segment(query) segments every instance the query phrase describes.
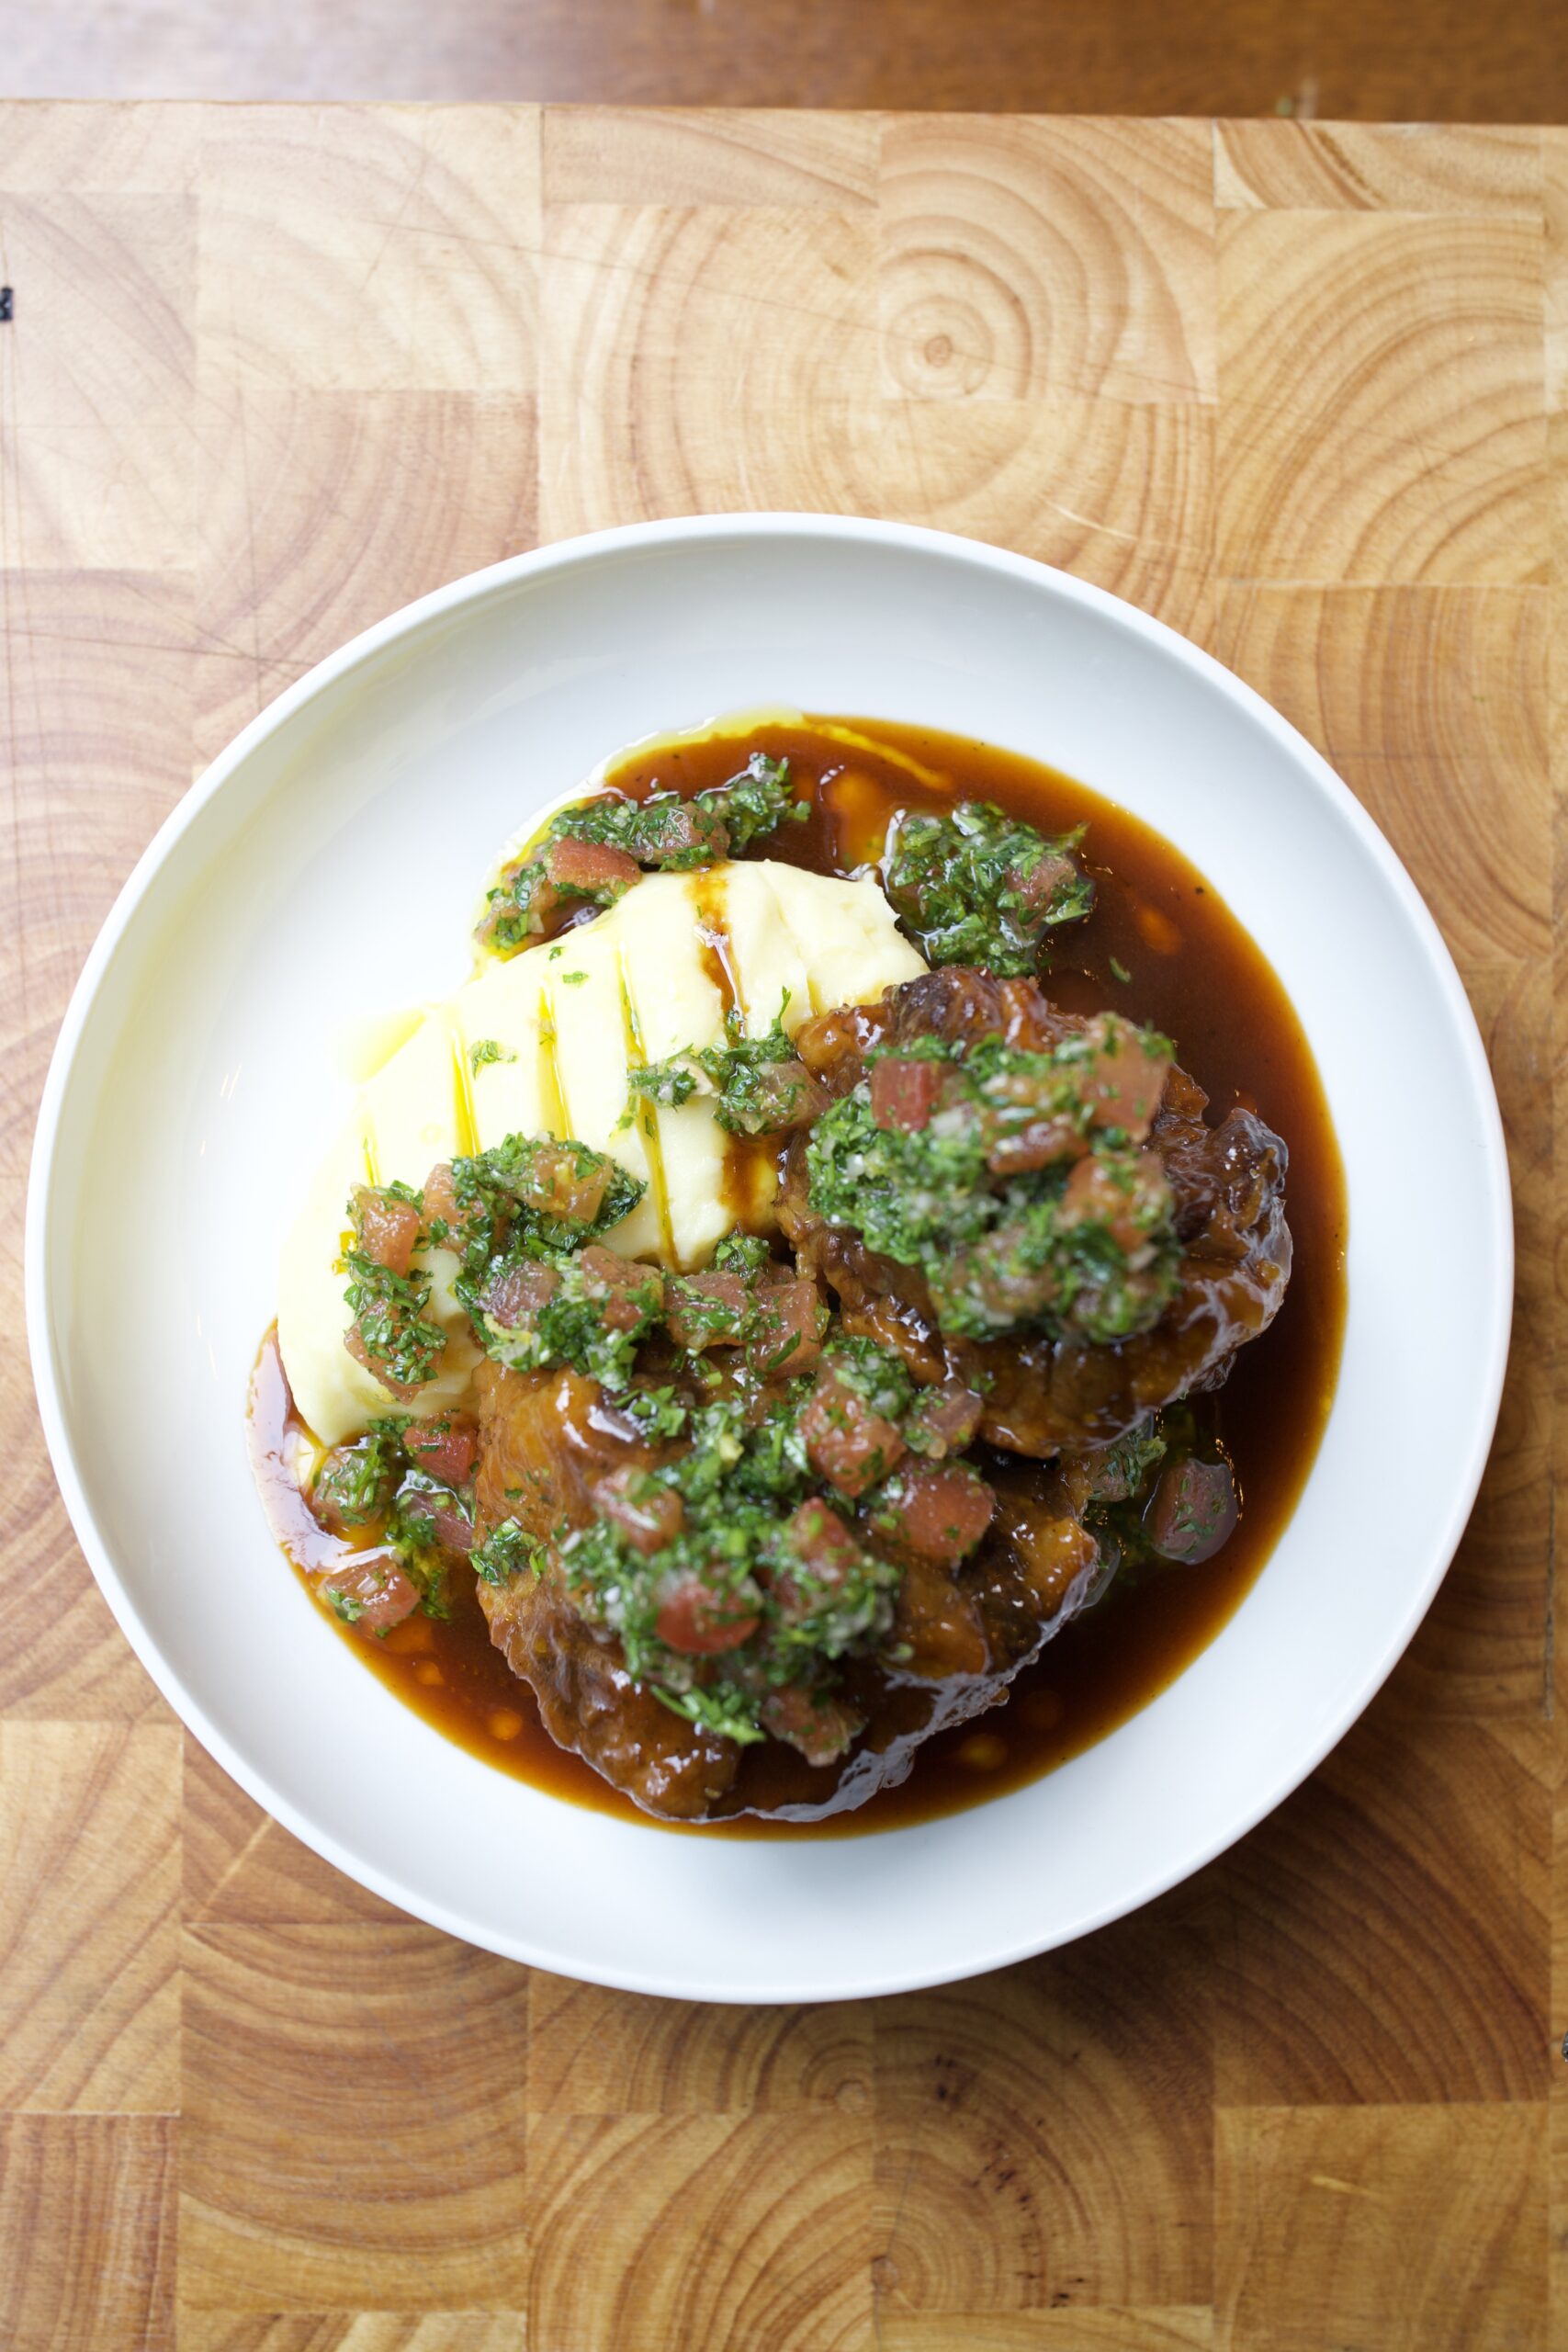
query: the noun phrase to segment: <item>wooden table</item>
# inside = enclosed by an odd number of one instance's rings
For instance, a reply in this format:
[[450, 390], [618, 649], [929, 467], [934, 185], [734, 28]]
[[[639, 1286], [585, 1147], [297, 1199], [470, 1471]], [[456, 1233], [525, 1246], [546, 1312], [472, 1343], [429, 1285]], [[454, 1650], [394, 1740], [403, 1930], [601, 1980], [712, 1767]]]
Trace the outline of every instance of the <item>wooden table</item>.
[[[1551, 1619], [1554, 1288], [1553, 762], [1563, 762], [1568, 333], [1568, 134], [995, 118], [179, 107], [0, 107], [0, 526], [4, 905], [6, 1564], [0, 1586], [0, 2344], [12, 2352], [1121, 2352], [1542, 2348], [1568, 2337], [1568, 1906]], [[640, 516], [783, 504], [888, 514], [981, 535], [1099, 581], [1214, 648], [1319, 743], [1395, 841], [1445, 927], [1490, 1043], [1514, 1150], [1521, 1262], [1514, 1367], [1486, 1493], [1441, 1596], [1391, 1685], [1314, 1781], [1232, 1854], [1140, 1916], [1047, 1960], [933, 1995], [811, 2012], [691, 2009], [535, 1977], [412, 1923], [335, 1875], [254, 1808], [182, 1734], [113, 1627], [73, 1542], [39, 1442], [20, 1337], [19, 1213], [35, 1102], [63, 1000], [117, 885], [194, 770], [311, 662], [410, 596], [540, 539]]]

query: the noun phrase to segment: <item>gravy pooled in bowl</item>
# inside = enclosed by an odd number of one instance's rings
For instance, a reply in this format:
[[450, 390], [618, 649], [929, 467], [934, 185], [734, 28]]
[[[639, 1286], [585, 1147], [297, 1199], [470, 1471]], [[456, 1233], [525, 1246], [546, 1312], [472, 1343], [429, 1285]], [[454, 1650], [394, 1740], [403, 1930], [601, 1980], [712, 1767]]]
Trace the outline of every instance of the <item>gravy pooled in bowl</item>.
[[1331, 1397], [1344, 1312], [1344, 1198], [1337, 1153], [1307, 1045], [1270, 967], [1200, 876], [1166, 841], [1082, 787], [1012, 753], [879, 721], [777, 718], [729, 725], [631, 753], [504, 860], [482, 903], [477, 978], [418, 1024], [365, 1091], [287, 1246], [277, 1334], [264, 1349], [253, 1397], [253, 1447], [275, 1529], [299, 1572], [369, 1664], [447, 1735], [555, 1792], [672, 1822], [880, 1827], [974, 1802], [1045, 1770], [1145, 1703], [1218, 1629], [1266, 1560], [1311, 1465]]

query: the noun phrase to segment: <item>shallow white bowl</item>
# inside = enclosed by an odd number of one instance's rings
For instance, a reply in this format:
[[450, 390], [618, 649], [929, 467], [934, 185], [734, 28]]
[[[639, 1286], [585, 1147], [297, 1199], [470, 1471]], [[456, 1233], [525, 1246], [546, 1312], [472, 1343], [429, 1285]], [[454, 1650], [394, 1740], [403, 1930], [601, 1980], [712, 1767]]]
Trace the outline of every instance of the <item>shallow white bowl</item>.
[[[670, 522], [568, 542], [455, 583], [364, 635], [283, 695], [212, 766], [149, 847], [95, 945], [63, 1025], [39, 1115], [26, 1236], [29, 1340], [49, 1446], [82, 1545], [121, 1625], [170, 1702], [234, 1778], [288, 1828], [351, 1875], [426, 1920], [523, 1962], [635, 1989], [738, 2002], [872, 1995], [973, 1973], [1063, 1942], [1148, 1900], [1245, 1833], [1305, 1775], [1358, 1715], [1404, 1647], [1443, 1574], [1471, 1508], [1495, 1424], [1508, 1333], [1512, 1231], [1500, 1120], [1474, 1023], [1438, 934], [1387, 844], [1320, 757], [1253, 693], [1190, 644], [1098, 589], [974, 542], [898, 526], [808, 515]], [[475, 876], [516, 823], [634, 737], [767, 702], [919, 721], [1039, 755], [1138, 812], [1198, 862], [1273, 959], [1315, 1050], [1346, 1160], [1350, 1206], [1349, 1312], [1340, 1385], [1317, 1465], [1285, 1537], [1234, 1619], [1174, 1686], [1116, 1733], [1047, 1779], [958, 1816], [864, 1838], [801, 1841], [672, 1837], [558, 1803], [487, 1768], [431, 1731], [333, 1638], [275, 1550], [250, 1481], [242, 1420], [247, 1377], [273, 1303], [279, 1238], [344, 1104], [327, 1041], [341, 1019], [446, 991], [463, 976]]]

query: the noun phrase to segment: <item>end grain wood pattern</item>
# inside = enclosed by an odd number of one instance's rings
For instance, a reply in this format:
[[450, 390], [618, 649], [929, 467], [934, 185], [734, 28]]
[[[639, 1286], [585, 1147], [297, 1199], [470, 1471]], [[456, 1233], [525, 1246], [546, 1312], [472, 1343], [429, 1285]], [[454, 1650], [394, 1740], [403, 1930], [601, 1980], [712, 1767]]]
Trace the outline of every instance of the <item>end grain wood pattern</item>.
[[117, 884], [197, 766], [312, 661], [397, 605], [465, 571], [562, 533], [697, 509], [793, 505], [890, 515], [980, 535], [1102, 582], [1212, 646], [1322, 746], [1411, 864], [1453, 947], [1494, 1056], [1515, 1165], [1520, 1250], [1516, 1351], [1495, 1460], [1456, 1566], [1392, 1683], [1321, 1771], [1242, 1846], [1144, 1914], [1052, 1958], [931, 1995], [814, 2012], [684, 2008], [532, 1976], [400, 1918], [267, 1822], [181, 1734], [113, 1628], [72, 1541], [44, 1460], [19, 1348], [0, 1367], [6, 1544], [0, 1630], [0, 2345], [23, 2352], [1534, 2352], [1568, 2331], [1568, 1820], [1551, 1614], [1560, 1247], [1562, 788], [1568, 776], [1568, 135], [963, 117], [37, 106], [0, 108], [0, 522], [3, 767], [5, 1315], [19, 1329], [18, 1210], [39, 1085], [66, 993]]

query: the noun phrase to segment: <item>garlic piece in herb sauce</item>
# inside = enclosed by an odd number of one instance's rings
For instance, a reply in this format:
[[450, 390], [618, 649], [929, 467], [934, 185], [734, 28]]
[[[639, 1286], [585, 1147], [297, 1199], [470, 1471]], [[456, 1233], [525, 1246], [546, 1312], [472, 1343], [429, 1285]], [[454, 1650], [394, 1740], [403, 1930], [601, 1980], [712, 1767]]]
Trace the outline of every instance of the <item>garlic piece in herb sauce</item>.
[[[728, 1139], [700, 1095], [673, 1110], [628, 1102], [630, 1068], [722, 1042], [728, 983], [747, 1036], [763, 1035], [780, 1014], [791, 1033], [814, 1011], [869, 1001], [925, 969], [875, 883], [820, 876], [774, 861], [754, 860], [686, 873], [649, 875], [594, 922], [482, 969], [445, 1005], [434, 1008], [361, 1090], [353, 1114], [319, 1173], [283, 1251], [278, 1315], [279, 1349], [299, 1410], [322, 1444], [340, 1443], [393, 1408], [391, 1398], [344, 1347], [345, 1202], [355, 1184], [400, 1181], [419, 1188], [438, 1161], [489, 1148], [511, 1133], [575, 1138], [610, 1155], [649, 1186], [640, 1203], [604, 1239], [615, 1250], [686, 1270], [704, 1263], [734, 1220], [724, 1195]], [[419, 1410], [438, 1410], [462, 1396], [479, 1357], [450, 1285], [457, 1265], [451, 1251], [434, 1250], [431, 1315], [452, 1334], [442, 1374], [420, 1391]]]

